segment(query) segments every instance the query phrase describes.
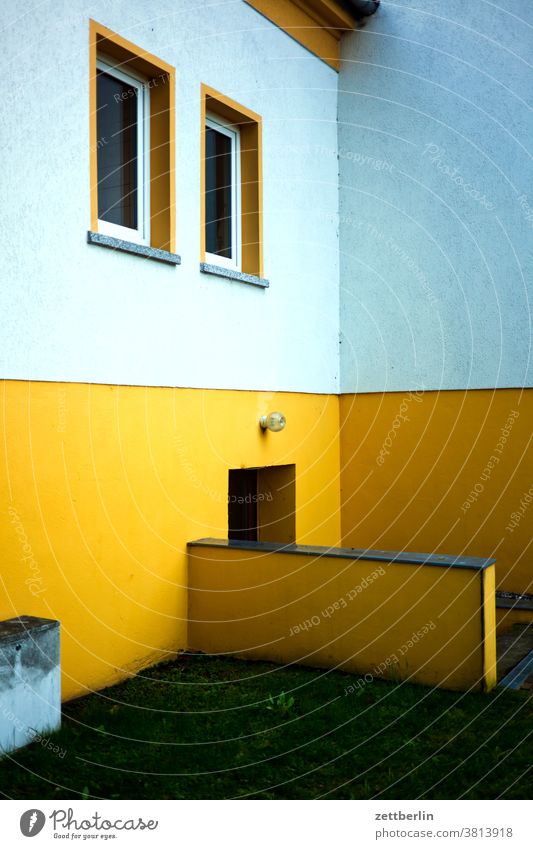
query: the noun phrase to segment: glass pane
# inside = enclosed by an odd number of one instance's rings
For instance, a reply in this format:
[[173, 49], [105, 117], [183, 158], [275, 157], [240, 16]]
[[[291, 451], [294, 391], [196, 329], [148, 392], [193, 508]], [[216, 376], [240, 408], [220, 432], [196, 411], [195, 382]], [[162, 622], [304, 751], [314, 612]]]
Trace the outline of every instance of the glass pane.
[[98, 215], [99, 219], [128, 228], [137, 229], [138, 224], [137, 211], [137, 155], [137, 97], [138, 89], [102, 71], [97, 71], [97, 151], [98, 173]]
[[230, 137], [211, 128], [206, 126], [206, 170], [205, 193], [206, 223], [206, 251], [228, 259], [232, 259], [232, 141]]

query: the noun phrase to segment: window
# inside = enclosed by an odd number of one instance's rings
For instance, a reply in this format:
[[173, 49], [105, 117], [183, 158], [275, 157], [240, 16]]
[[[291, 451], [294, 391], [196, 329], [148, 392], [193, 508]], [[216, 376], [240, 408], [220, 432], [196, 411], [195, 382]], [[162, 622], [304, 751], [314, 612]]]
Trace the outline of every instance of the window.
[[258, 278], [263, 276], [261, 125], [260, 116], [203, 84], [201, 94], [202, 167], [201, 172], [201, 262], [224, 269], [231, 269]]
[[174, 68], [92, 20], [90, 26], [90, 112], [91, 234], [103, 234], [98, 238], [113, 236], [133, 245], [140, 245], [139, 250], [160, 249], [154, 253], [175, 251], [175, 219]]
[[99, 57], [97, 64], [97, 160], [98, 186], [98, 232], [145, 244], [149, 244], [149, 91], [146, 82], [114, 68], [112, 64]]
[[225, 265], [237, 269], [241, 268], [240, 243], [239, 196], [238, 187], [240, 183], [239, 152], [239, 132], [228, 124], [222, 124], [220, 120], [208, 115], [206, 119], [205, 140], [205, 230], [206, 254], [208, 261]]

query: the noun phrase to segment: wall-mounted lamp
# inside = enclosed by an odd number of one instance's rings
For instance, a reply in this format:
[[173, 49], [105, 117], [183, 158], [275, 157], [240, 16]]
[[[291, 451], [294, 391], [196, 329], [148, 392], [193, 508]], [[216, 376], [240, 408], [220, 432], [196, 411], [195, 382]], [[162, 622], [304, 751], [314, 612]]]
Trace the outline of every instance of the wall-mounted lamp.
[[260, 417], [260, 425], [263, 430], [267, 429], [273, 432], [278, 432], [284, 429], [286, 424], [286, 418], [281, 412], [273, 412]]

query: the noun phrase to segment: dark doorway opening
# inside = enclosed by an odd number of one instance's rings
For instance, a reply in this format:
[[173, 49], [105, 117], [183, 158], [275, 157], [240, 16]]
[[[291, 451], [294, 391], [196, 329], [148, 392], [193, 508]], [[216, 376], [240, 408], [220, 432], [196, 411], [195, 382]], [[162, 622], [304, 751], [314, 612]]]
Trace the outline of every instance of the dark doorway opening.
[[257, 516], [257, 469], [229, 470], [228, 526], [228, 539], [233, 540], [258, 541]]
[[288, 465], [229, 470], [228, 503], [228, 539], [233, 540], [256, 541], [268, 541], [286, 543], [294, 543], [296, 539], [295, 480], [295, 464]]

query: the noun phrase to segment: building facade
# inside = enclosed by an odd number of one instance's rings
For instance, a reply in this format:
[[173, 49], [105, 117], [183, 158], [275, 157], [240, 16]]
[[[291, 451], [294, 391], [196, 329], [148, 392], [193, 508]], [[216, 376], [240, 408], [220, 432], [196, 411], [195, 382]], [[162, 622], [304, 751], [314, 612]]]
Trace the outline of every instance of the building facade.
[[[512, 11], [480, 4], [426, 3], [383, 4], [361, 29], [359, 18], [377, 5], [323, 0], [157, 2], [91, 3], [79, 0], [51, 18], [48, 8], [3, 9], [4, 75], [10, 81], [4, 128], [2, 339], [3, 427], [1, 619], [24, 614], [61, 620], [64, 698], [117, 681], [132, 671], [188, 647], [187, 542], [202, 537], [235, 538], [255, 527], [258, 540], [314, 545], [425, 551], [495, 558], [499, 589], [518, 594], [531, 593], [530, 505], [533, 482], [529, 451], [532, 412], [530, 347], [531, 223], [528, 135], [527, 1]], [[279, 410], [288, 422], [279, 434], [259, 427], [260, 417]], [[524, 609], [505, 613], [507, 623], [531, 615]]]

